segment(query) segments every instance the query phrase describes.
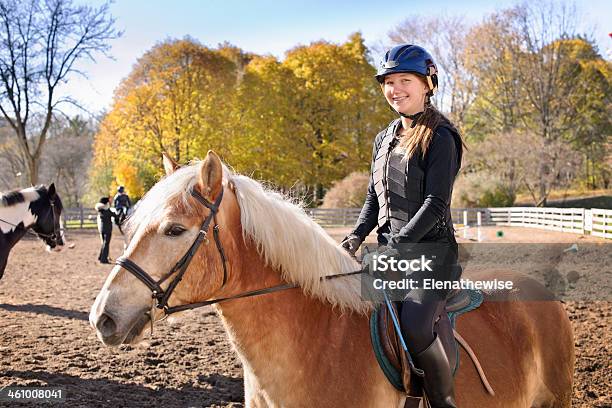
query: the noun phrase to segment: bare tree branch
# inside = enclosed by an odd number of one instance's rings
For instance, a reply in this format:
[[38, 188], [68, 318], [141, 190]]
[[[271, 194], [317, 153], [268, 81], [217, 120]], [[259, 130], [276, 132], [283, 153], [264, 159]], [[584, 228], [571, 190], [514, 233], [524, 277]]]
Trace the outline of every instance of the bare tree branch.
[[[39, 163], [57, 105], [64, 103], [79, 104], [69, 97], [58, 98], [56, 89], [75, 75], [87, 76], [76, 66], [82, 59], [94, 60], [97, 53], [107, 56], [110, 49], [109, 41], [119, 37], [121, 33], [114, 28], [115, 20], [109, 13], [109, 2], [97, 8], [73, 4], [72, 0], [0, 0], [0, 111], [13, 130], [19, 146], [27, 162], [30, 182], [37, 183]], [[38, 118], [32, 122], [33, 114]]]

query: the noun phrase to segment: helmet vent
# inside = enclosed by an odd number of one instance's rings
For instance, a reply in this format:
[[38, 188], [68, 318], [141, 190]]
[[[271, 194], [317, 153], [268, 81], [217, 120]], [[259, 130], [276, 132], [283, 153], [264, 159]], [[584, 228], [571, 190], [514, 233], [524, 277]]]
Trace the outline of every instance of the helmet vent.
[[388, 69], [396, 67], [399, 65], [399, 62], [392, 60], [388, 61], [387, 61], [383, 64], [383, 68]]

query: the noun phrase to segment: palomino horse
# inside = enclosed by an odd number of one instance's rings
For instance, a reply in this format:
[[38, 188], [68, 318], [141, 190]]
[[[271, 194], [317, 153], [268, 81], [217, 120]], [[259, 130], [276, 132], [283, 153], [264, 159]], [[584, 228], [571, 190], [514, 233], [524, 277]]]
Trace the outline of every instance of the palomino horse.
[[16, 243], [31, 229], [45, 242], [49, 249], [57, 250], [64, 244], [61, 232], [60, 218], [63, 207], [59, 196], [56, 192], [54, 184], [48, 187], [40, 186], [0, 194], [0, 278], [2, 277], [7, 264], [9, 253]]
[[[90, 321], [102, 343], [111, 346], [139, 343], [149, 325], [163, 317], [164, 313], [205, 304], [200, 302], [212, 299], [233, 298], [216, 304], [215, 308], [243, 365], [246, 406], [254, 407], [399, 407], [405, 397], [391, 385], [379, 367], [371, 347], [368, 320], [371, 304], [360, 299], [360, 279], [354, 275], [335, 279], [320, 279], [325, 276], [353, 271], [360, 268], [303, 210], [248, 177], [233, 174], [223, 166], [215, 154], [210, 151], [204, 161], [178, 169], [156, 184], [141, 202], [129, 222], [131, 239], [124, 256], [112, 270], [91, 309]], [[458, 330], [476, 352], [496, 395], [488, 395], [467, 355], [462, 352], [462, 363], [455, 377], [457, 403], [461, 407], [569, 407], [573, 373], [573, 340], [569, 320], [561, 304], [553, 301], [485, 302], [480, 308], [463, 316], [458, 323]], [[248, 297], [234, 296], [283, 284], [298, 285], [294, 288]], [[208, 234], [216, 242], [197, 247], [193, 241], [207, 239]], [[486, 278], [503, 278], [501, 274], [491, 272]], [[173, 172], [175, 165], [167, 165], [167, 171]]]

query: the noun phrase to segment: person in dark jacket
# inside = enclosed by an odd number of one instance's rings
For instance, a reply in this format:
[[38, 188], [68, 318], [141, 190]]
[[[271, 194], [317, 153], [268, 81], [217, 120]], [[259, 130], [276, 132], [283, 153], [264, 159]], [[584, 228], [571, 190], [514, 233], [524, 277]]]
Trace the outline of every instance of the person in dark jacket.
[[116, 214], [117, 214], [116, 222], [119, 228], [122, 233], [121, 226], [129, 214], [131, 206], [131, 201], [128, 194], [125, 191], [125, 186], [118, 186], [117, 193], [114, 197], [113, 202]]
[[[431, 272], [422, 272], [421, 278], [434, 278], [438, 280], [458, 280], [462, 270], [457, 266], [458, 250], [451, 217], [450, 206], [454, 180], [460, 168], [464, 145], [461, 135], [448, 119], [433, 106], [430, 99], [437, 88], [437, 68], [431, 55], [424, 49], [415, 45], [404, 44], [394, 47], [387, 52], [376, 75], [384, 95], [390, 106], [399, 116], [377, 135], [374, 141], [370, 179], [366, 199], [354, 229], [340, 244], [353, 256], [370, 232], [376, 227], [379, 248], [376, 254], [398, 258], [410, 248], [422, 248], [424, 243], [434, 244], [443, 249], [444, 264], [453, 267], [437, 267]], [[432, 407], [455, 407], [453, 380], [450, 366], [441, 341], [434, 328], [436, 321], [449, 318], [444, 311], [446, 293], [430, 296], [418, 289], [398, 303], [402, 333], [416, 367], [424, 371], [424, 388]]]
[[97, 224], [100, 235], [102, 245], [98, 259], [101, 264], [110, 264], [109, 255], [109, 250], [111, 238], [112, 237], [113, 221], [117, 219], [117, 215], [110, 207], [110, 202], [109, 197], [102, 197], [95, 206], [95, 208], [98, 212], [97, 219]]

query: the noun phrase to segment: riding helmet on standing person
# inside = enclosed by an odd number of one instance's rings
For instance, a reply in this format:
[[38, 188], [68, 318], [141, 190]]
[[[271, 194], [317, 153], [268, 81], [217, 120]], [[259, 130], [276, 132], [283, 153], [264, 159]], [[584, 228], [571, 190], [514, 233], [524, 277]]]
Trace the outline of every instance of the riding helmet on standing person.
[[[370, 232], [377, 226], [379, 248], [377, 254], [391, 256], [398, 255], [404, 248], [424, 243], [434, 243], [447, 249], [444, 256], [446, 264], [453, 264], [452, 268], [435, 268], [421, 277], [442, 280], [458, 280], [462, 269], [457, 265], [458, 253], [450, 211], [451, 197], [455, 178], [460, 168], [464, 143], [455, 126], [431, 104], [431, 99], [438, 86], [438, 72], [432, 56], [420, 46], [404, 44], [392, 48], [386, 53], [376, 76], [386, 100], [390, 106], [400, 117], [394, 120], [375, 137], [370, 178], [366, 199], [355, 227], [341, 244], [353, 256]], [[452, 371], [441, 340], [434, 326], [449, 319], [444, 310], [447, 292], [441, 296], [425, 298], [424, 290], [414, 292], [424, 298], [407, 297], [396, 303], [401, 323], [401, 331], [409, 350], [409, 359], [423, 372], [425, 393], [432, 407], [455, 407]]]

